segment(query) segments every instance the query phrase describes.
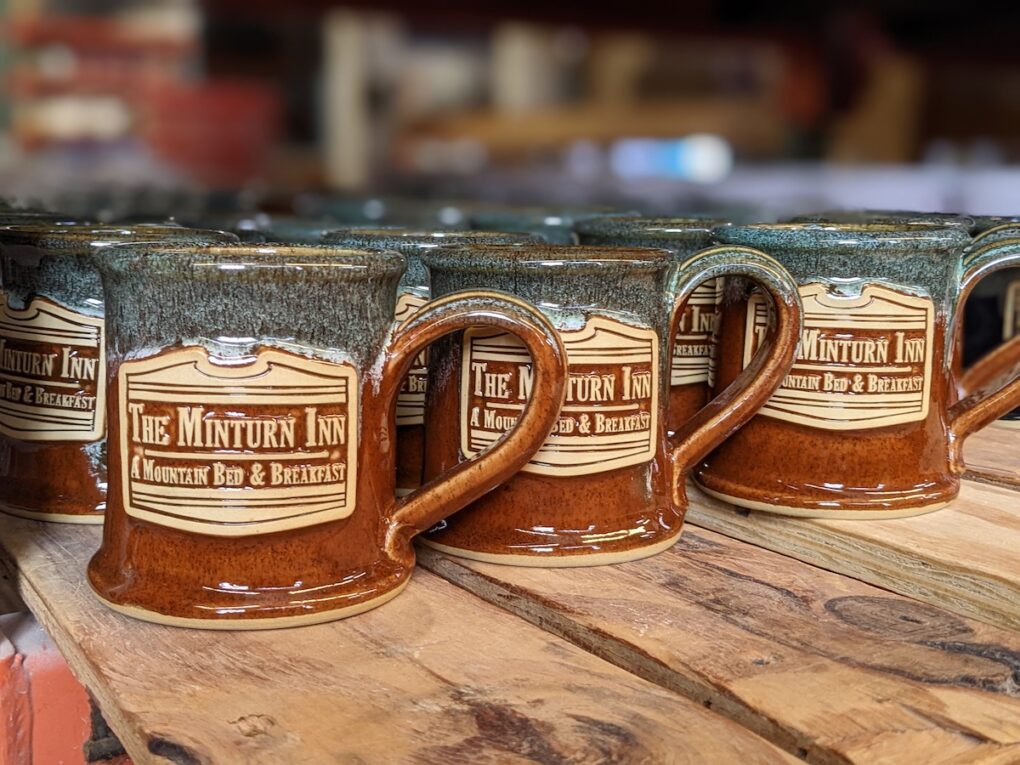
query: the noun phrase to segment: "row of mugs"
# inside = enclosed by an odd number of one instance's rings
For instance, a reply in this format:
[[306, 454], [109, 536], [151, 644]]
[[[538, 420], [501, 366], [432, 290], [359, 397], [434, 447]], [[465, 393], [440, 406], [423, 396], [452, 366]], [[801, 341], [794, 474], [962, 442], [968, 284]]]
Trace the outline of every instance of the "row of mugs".
[[1020, 231], [999, 226], [973, 241], [961, 228], [930, 223], [810, 223], [711, 227], [708, 222], [605, 217], [577, 223], [578, 246], [551, 246], [526, 235], [358, 229], [328, 233], [322, 246], [240, 244], [232, 234], [153, 225], [100, 230], [89, 226], [13, 225], [0, 230], [6, 309], [0, 321], [0, 415], [5, 475], [0, 502], [8, 512], [53, 520], [106, 520], [102, 545], [89, 567], [89, 580], [101, 599], [120, 611], [165, 623], [211, 627], [269, 627], [328, 620], [372, 608], [399, 593], [413, 568], [412, 536], [464, 557], [527, 565], [587, 565], [636, 559], [670, 546], [681, 530], [688, 470], [705, 490], [745, 506], [794, 514], [861, 517], [915, 514], [942, 506], [958, 493], [961, 441], [1020, 402], [1020, 344], [1011, 343], [960, 375], [953, 361], [960, 306], [978, 281], [993, 271], [1020, 264]]

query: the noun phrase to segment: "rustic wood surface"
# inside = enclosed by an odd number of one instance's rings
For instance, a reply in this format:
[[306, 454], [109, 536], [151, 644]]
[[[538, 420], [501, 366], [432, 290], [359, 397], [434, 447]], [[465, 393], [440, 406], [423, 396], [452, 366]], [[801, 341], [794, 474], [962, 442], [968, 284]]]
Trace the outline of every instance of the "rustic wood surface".
[[802, 519], [737, 509], [690, 488], [689, 522], [891, 590], [994, 625], [1020, 630], [1020, 492], [966, 480], [958, 499], [948, 507], [923, 516], [877, 521], [846, 521]]
[[546, 763], [781, 763], [795, 760], [753, 733], [690, 700], [633, 675], [472, 596], [421, 569], [403, 595], [377, 610], [338, 623], [281, 631], [225, 633], [178, 629], [134, 621], [101, 607], [92, 596], [84, 579], [84, 564], [100, 540], [98, 528], [38, 523], [0, 516], [0, 557], [23, 597], [61, 649], [75, 673], [95, 695], [107, 719], [137, 765], [168, 762], [189, 765], [212, 763]]
[[964, 456], [967, 467], [967, 477], [976, 480], [1011, 488], [1020, 489], [1020, 429], [994, 424], [969, 437], [964, 445]]
[[420, 564], [467, 589], [647, 679], [691, 697], [813, 763], [1020, 763], [1020, 634], [992, 627], [704, 530], [688, 527], [677, 546], [668, 552], [643, 561], [608, 567], [550, 570], [509, 567], [455, 559], [427, 549], [420, 552]]

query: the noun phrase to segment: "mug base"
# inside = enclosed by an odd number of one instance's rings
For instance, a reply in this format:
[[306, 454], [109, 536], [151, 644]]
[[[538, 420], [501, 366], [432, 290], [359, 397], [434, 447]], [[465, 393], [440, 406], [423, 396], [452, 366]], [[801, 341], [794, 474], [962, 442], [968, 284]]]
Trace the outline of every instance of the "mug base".
[[227, 631], [247, 631], [280, 629], [320, 624], [357, 615], [380, 606], [394, 598], [404, 590], [410, 581], [410, 576], [394, 588], [377, 597], [351, 606], [300, 615], [279, 617], [221, 619], [207, 619], [173, 616], [137, 606], [114, 603], [101, 596], [92, 588], [93, 594], [103, 605], [114, 611], [138, 620], [169, 626], [182, 628]]
[[729, 495], [707, 488], [702, 484], [696, 482], [697, 488], [705, 494], [737, 507], [774, 514], [801, 518], [843, 520], [873, 520], [906, 518], [926, 514], [943, 508], [950, 504], [951, 500], [942, 501], [916, 507], [879, 510], [858, 510], [807, 508], [772, 504]]
[[104, 521], [105, 513], [87, 513], [77, 514], [41, 512], [27, 510], [0, 502], [0, 512], [10, 515], [31, 520], [47, 522], [92, 525], [101, 525]]
[[682, 530], [668, 538], [649, 545], [616, 552], [584, 553], [557, 556], [483, 552], [446, 545], [420, 536], [418, 541], [428, 547], [452, 556], [487, 563], [503, 565], [539, 568], [566, 568], [608, 565], [630, 562], [653, 556], [670, 548], [677, 542], [682, 534]]

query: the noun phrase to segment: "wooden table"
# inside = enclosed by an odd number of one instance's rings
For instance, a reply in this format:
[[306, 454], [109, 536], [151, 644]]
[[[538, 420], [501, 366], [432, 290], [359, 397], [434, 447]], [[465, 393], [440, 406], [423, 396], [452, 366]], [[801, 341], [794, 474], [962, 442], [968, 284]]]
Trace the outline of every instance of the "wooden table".
[[136, 763], [556, 763], [925, 763], [1019, 763], [1020, 755], [1020, 489], [968, 480], [959, 502], [947, 510], [914, 519], [878, 522], [803, 521], [740, 512], [694, 493], [689, 525], [676, 547], [654, 558], [612, 567], [542, 570], [473, 563], [421, 549], [419, 569], [405, 594], [379, 609], [345, 621], [293, 630], [238, 633], [190, 631], [133, 621], [100, 607], [84, 582], [83, 567], [100, 540], [98, 529], [0, 518], [0, 558], [22, 597], [49, 631]]

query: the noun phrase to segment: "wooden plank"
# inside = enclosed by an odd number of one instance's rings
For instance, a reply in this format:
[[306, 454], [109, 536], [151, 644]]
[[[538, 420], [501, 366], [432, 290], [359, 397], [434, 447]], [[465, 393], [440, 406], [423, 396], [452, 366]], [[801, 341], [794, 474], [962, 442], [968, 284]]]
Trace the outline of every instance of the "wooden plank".
[[877, 521], [847, 521], [800, 519], [739, 509], [690, 488], [691, 507], [687, 519], [692, 523], [888, 589], [987, 623], [1020, 630], [1020, 492], [965, 480], [959, 498], [946, 508], [923, 516]]
[[342, 622], [292, 630], [234, 633], [185, 630], [133, 621], [97, 605], [84, 580], [83, 565], [98, 543], [98, 528], [36, 523], [3, 517], [0, 521], [0, 539], [8, 567], [16, 567], [22, 595], [63, 651], [75, 673], [92, 692], [136, 765], [147, 763], [416, 763], [735, 762], [769, 764], [794, 760], [760, 738], [699, 705], [630, 674], [473, 597], [425, 571], [419, 571], [404, 594], [379, 609]]
[[964, 455], [967, 467], [967, 478], [1005, 487], [1020, 489], [1020, 428], [1006, 426], [999, 424], [994, 424], [968, 437], [964, 447]]
[[676, 547], [646, 560], [614, 566], [571, 569], [516, 568], [455, 559], [434, 551], [421, 550], [420, 564], [475, 593], [639, 675], [704, 703], [812, 763], [1020, 763], [1020, 634], [977, 623], [879, 589], [713, 533], [688, 527]]

